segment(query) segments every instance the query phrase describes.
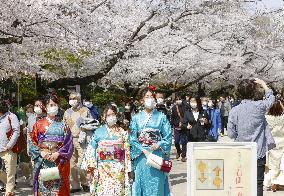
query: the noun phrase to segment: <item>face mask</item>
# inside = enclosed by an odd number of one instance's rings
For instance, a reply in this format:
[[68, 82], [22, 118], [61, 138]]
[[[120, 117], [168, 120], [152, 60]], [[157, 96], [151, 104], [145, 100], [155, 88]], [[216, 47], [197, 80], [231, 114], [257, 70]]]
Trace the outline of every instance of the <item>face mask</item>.
[[213, 103], [211, 102], [209, 102], [208, 105], [210, 108], [213, 107]]
[[[84, 102], [84, 105], [89, 108], [90, 108], [94, 105], [90, 102]], [[71, 105], [71, 104], [70, 103], [70, 105]]]
[[106, 119], [106, 121], [107, 125], [111, 127], [111, 126], [115, 125], [117, 121], [117, 117], [114, 115], [110, 116], [109, 115]]
[[154, 109], [156, 105], [156, 103], [154, 99], [152, 98], [147, 98], [145, 101], [144, 106], [149, 109]]
[[76, 100], [70, 100], [69, 103], [71, 107], [75, 107], [77, 105], [78, 101]]
[[131, 109], [130, 106], [125, 106], [126, 111], [127, 110], [130, 110]]
[[196, 109], [197, 107], [197, 103], [190, 103], [191, 108]]
[[182, 100], [177, 100], [176, 103], [177, 105], [181, 105], [182, 104]]
[[202, 104], [203, 106], [207, 106], [209, 104], [207, 102], [203, 102]]
[[47, 108], [47, 114], [51, 116], [56, 116], [58, 113], [58, 106], [55, 106]]
[[42, 114], [42, 109], [39, 107], [34, 107], [34, 112], [37, 114]]
[[164, 103], [164, 99], [162, 98], [157, 98], [157, 104], [163, 104]]
[[28, 112], [27, 114], [26, 112], [26, 116], [29, 118], [33, 113]]

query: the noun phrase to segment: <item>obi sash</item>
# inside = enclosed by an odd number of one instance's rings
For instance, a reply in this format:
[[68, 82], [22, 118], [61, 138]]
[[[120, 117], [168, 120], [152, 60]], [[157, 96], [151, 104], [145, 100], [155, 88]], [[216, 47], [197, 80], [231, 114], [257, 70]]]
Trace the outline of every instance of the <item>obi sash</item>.
[[52, 152], [56, 152], [61, 145], [64, 141], [64, 124], [61, 122], [54, 122], [46, 129], [48, 130], [44, 133], [39, 134], [38, 138], [39, 146], [39, 147], [45, 151]]
[[160, 141], [161, 141], [162, 137], [161, 138], [160, 130], [158, 129], [146, 128], [142, 130], [138, 135], [138, 140], [142, 145], [143, 146], [149, 146]]
[[125, 152], [124, 145], [123, 141], [113, 140], [103, 140], [98, 143], [97, 153], [98, 161], [105, 162], [114, 161], [119, 162], [123, 162], [125, 159]]

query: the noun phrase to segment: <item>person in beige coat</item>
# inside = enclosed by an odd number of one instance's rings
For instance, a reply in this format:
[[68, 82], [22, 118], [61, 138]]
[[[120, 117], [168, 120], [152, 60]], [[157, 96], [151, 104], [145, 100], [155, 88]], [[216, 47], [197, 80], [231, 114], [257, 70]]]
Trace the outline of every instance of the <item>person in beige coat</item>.
[[278, 190], [279, 189], [279, 185], [284, 185], [284, 171], [280, 169], [281, 161], [281, 160], [284, 154], [284, 121], [283, 108], [280, 100], [276, 100], [276, 101], [266, 116], [266, 117], [269, 127], [272, 131], [272, 135], [276, 143], [276, 148], [273, 149], [268, 152], [266, 168], [265, 180], [265, 184], [267, 187], [271, 187], [271, 188], [274, 192]]
[[70, 162], [71, 164], [71, 188], [72, 186], [71, 193], [81, 192], [81, 186], [85, 192], [89, 192], [89, 188], [88, 183], [86, 177], [86, 173], [84, 170], [80, 169], [86, 147], [86, 141], [89, 134], [86, 132], [92, 132], [91, 130], [87, 130], [82, 128], [81, 126], [87, 118], [91, 118], [90, 112], [88, 108], [83, 106], [81, 102], [81, 93], [72, 92], [69, 97], [69, 103], [71, 107], [65, 111], [63, 119], [66, 124], [70, 127], [72, 134], [73, 139], [74, 151]]

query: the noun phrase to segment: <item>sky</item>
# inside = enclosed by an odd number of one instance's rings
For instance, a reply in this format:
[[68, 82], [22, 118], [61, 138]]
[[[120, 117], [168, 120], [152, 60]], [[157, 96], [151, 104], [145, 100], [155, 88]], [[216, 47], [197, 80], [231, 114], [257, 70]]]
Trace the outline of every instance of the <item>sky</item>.
[[[284, 0], [259, 0], [256, 5], [257, 9], [265, 9], [267, 8], [273, 10], [277, 9], [282, 8], [284, 7]], [[255, 3], [251, 3], [253, 7], [253, 4], [255, 7]]]

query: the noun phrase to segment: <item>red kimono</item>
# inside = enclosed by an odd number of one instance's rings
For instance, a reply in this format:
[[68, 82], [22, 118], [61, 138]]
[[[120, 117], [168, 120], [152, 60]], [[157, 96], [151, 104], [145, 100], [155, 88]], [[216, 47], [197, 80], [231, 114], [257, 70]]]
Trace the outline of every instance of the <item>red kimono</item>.
[[[70, 160], [72, 156], [73, 150], [73, 146], [72, 137], [70, 129], [66, 127], [63, 122], [52, 121], [47, 117], [40, 120], [35, 124], [31, 133], [31, 139], [34, 145], [32, 145], [31, 150], [32, 158], [35, 164], [35, 171], [33, 188], [35, 196], [51, 195], [62, 196], [70, 196], [70, 184], [69, 180], [70, 172]], [[60, 174], [60, 179], [45, 181], [41, 180], [40, 175], [40, 169], [52, 168], [57, 166]], [[41, 156], [41, 152], [50, 153], [58, 152], [60, 154], [58, 158], [55, 162], [50, 161], [45, 159]]]

